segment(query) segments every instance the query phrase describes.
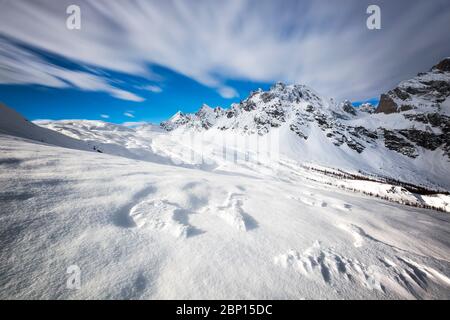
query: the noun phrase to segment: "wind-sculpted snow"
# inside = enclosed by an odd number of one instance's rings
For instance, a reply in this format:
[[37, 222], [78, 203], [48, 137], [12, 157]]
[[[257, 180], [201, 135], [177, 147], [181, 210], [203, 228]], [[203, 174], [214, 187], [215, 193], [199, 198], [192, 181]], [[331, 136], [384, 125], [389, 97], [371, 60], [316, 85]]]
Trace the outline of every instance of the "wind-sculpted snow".
[[[275, 263], [285, 268], [292, 268], [313, 281], [322, 281], [328, 285], [334, 285], [340, 282], [351, 282], [364, 287], [369, 290], [376, 290], [384, 292], [384, 286], [381, 284], [375, 267], [368, 267], [356, 260], [350, 259], [336, 253], [331, 249], [322, 249], [319, 242], [315, 242], [313, 246], [307, 249], [301, 254], [293, 250], [289, 251], [285, 254], [275, 257]], [[341, 284], [337, 287], [345, 287], [345, 285]]]
[[[274, 262], [285, 269], [290, 269], [313, 281], [321, 281], [325, 284], [340, 290], [346, 288], [349, 284], [362, 287], [370, 291], [376, 296], [381, 296], [392, 293], [403, 299], [432, 298], [430, 291], [443, 289], [448, 291], [450, 287], [450, 278], [433, 268], [417, 262], [403, 255], [411, 255], [406, 253], [390, 256], [394, 253], [389, 253], [389, 257], [381, 256], [370, 265], [366, 265], [357, 259], [348, 257], [338, 253], [332, 248], [323, 248], [317, 240], [312, 246], [301, 253], [291, 249], [287, 253], [276, 256]], [[388, 247], [388, 245], [377, 244], [381, 247]], [[413, 259], [424, 260], [417, 256]], [[369, 238], [369, 241], [377, 241]], [[358, 242], [363, 240], [358, 238]]]
[[243, 231], [247, 231], [250, 227], [249, 222], [246, 221], [246, 215], [251, 221], [251, 217], [248, 216], [244, 210], [243, 207], [245, 196], [242, 194], [230, 193], [225, 202], [222, 206], [217, 206], [210, 208], [206, 208], [206, 211], [217, 215], [227, 223], [238, 230]]
[[149, 228], [155, 230], [160, 230], [169, 233], [178, 238], [183, 238], [187, 237], [189, 226], [183, 224], [175, 219], [175, 213], [178, 207], [163, 200], [148, 200], [140, 203], [133, 207], [130, 212], [130, 216], [138, 228]]
[[[309, 171], [293, 165], [277, 167], [276, 175], [262, 165], [247, 168], [222, 164], [218, 170], [204, 170], [135, 160], [94, 152], [88, 152], [51, 146], [0, 134], [0, 210], [1, 214], [0, 235], [0, 298], [113, 299], [159, 299], [163, 298], [222, 299], [299, 299], [303, 298], [326, 299], [394, 299], [450, 299], [450, 244], [448, 240], [450, 217], [447, 213], [412, 207], [340, 189], [320, 181], [319, 171]], [[77, 265], [81, 271], [81, 286], [79, 290], [67, 289], [67, 267]]]

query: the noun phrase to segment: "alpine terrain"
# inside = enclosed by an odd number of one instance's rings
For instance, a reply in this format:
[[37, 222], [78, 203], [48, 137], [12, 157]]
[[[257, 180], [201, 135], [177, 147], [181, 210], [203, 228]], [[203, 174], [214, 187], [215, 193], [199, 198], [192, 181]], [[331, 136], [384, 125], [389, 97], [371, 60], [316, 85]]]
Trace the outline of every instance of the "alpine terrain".
[[[355, 108], [350, 101], [338, 102], [322, 96], [307, 86], [277, 83], [268, 91], [258, 90], [242, 101], [227, 108], [203, 106], [194, 114], [179, 112], [159, 126], [147, 124], [132, 127], [91, 120], [28, 121], [11, 108], [0, 104], [0, 298], [93, 299], [450, 299], [450, 58], [446, 58], [430, 70], [400, 84], [381, 96], [378, 106], [367, 104]], [[80, 286], [75, 289], [68, 284], [73, 266], [80, 271]]]

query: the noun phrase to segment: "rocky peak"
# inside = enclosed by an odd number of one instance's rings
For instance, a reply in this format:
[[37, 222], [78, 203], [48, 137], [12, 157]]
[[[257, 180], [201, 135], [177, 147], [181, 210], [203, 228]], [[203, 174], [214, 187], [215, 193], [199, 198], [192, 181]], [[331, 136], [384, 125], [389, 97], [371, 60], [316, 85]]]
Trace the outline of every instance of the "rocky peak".
[[340, 107], [343, 111], [352, 115], [356, 115], [356, 110], [352, 104], [349, 100], [345, 100], [340, 106]]
[[448, 57], [444, 59], [435, 66], [434, 66], [432, 70], [439, 70], [443, 72], [450, 72], [450, 57]]
[[268, 93], [264, 93], [267, 95], [271, 95], [276, 97], [282, 101], [289, 103], [311, 102], [316, 103], [323, 104], [322, 100], [316, 92], [308, 86], [299, 84], [291, 85], [287, 85], [283, 83], [279, 82], [272, 86]]
[[375, 106], [374, 106], [370, 103], [362, 103], [358, 108], [359, 111], [371, 114], [375, 112], [376, 108]]
[[440, 108], [442, 103], [450, 96], [450, 58], [446, 58], [440, 62], [428, 72], [424, 73], [420, 73], [412, 79], [401, 82], [397, 87], [384, 94], [381, 95], [379, 105], [375, 113], [383, 113], [387, 114], [401, 112], [419, 108], [421, 113], [425, 108], [429, 111], [435, 110]]
[[202, 117], [207, 116], [214, 113], [214, 109], [207, 105], [208, 104], [203, 104], [200, 108], [196, 113], [197, 116]]
[[[430, 71], [419, 75], [413, 79], [401, 82], [397, 87], [382, 96], [378, 109], [369, 103], [363, 104], [356, 109], [348, 99], [340, 103], [323, 98], [306, 85], [289, 85], [279, 82], [266, 91], [260, 89], [252, 92], [249, 97], [239, 103], [233, 103], [229, 109], [214, 108], [204, 105], [195, 114], [184, 114], [179, 112], [166, 122], [160, 125], [169, 132], [179, 127], [200, 131], [214, 129], [223, 131], [228, 130], [247, 135], [265, 135], [278, 128], [283, 132], [291, 131], [307, 143], [313, 143], [321, 134], [331, 143], [340, 148], [349, 149], [357, 153], [362, 153], [369, 149], [375, 149], [384, 144], [384, 148], [411, 158], [416, 158], [427, 152], [438, 152], [450, 159], [450, 117], [446, 110], [450, 93], [450, 74], [447, 70], [449, 59], [444, 59]], [[380, 117], [374, 113], [396, 113], [403, 112], [404, 122], [398, 122], [398, 117]]]
[[176, 112], [171, 118], [166, 121], [165, 121], [160, 124], [161, 128], [165, 129], [167, 131], [171, 131], [179, 127], [188, 123], [189, 121], [189, 116], [185, 114], [180, 111]]

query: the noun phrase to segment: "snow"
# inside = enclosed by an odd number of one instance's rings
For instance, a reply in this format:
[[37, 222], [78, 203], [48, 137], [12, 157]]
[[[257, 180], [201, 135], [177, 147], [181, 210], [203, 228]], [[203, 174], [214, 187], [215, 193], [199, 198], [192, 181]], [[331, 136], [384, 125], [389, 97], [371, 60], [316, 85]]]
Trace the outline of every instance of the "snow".
[[[277, 174], [256, 165], [235, 170], [236, 164], [221, 164], [219, 169], [189, 168], [173, 165], [46, 145], [16, 137], [0, 135], [1, 222], [0, 227], [2, 280], [0, 298], [114, 299], [210, 299], [214, 298], [231, 299], [333, 299], [450, 298], [449, 214], [441, 212], [410, 207], [339, 189], [310, 179], [310, 175], [279, 165]], [[82, 283], [80, 290], [68, 290], [66, 268], [74, 264], [80, 266]]]
[[[360, 154], [347, 143], [336, 145], [327, 134], [358, 127], [376, 131], [381, 127], [393, 130], [415, 127], [422, 130], [436, 130], [405, 118], [403, 114], [372, 114], [348, 109], [349, 105], [322, 98], [308, 86], [277, 83], [269, 92], [256, 91], [247, 99], [226, 109], [204, 106], [195, 114], [177, 113], [159, 128], [151, 124], [119, 125], [99, 121], [71, 120], [30, 122], [8, 107], [0, 106], [0, 299], [369, 299], [450, 299], [450, 195], [450, 168], [441, 148], [431, 151], [418, 147], [415, 159], [387, 149], [381, 139], [346, 138], [365, 145]], [[75, 265], [81, 270], [81, 287], [75, 290], [67, 288], [68, 270]], [[426, 193], [418, 191], [417, 186], [428, 188]], [[442, 106], [448, 109], [448, 98]]]
[[[406, 118], [405, 114], [413, 113], [425, 110], [436, 112], [435, 107], [429, 110], [424, 107], [403, 113], [385, 114], [372, 114], [365, 112], [348, 113], [343, 109], [344, 103], [336, 103], [321, 96], [311, 88], [303, 85], [285, 85], [279, 82], [266, 92], [259, 90], [254, 92], [240, 104], [233, 104], [230, 109], [213, 109], [205, 105], [195, 114], [177, 114], [170, 120], [164, 124], [179, 140], [186, 140], [185, 135], [205, 148], [213, 148], [220, 154], [223, 140], [233, 144], [246, 144], [244, 140], [251, 141], [253, 136], [257, 136], [260, 142], [265, 139], [260, 136], [267, 136], [266, 141], [280, 141], [278, 148], [280, 156], [302, 163], [310, 162], [332, 168], [339, 168], [349, 171], [362, 171], [374, 175], [395, 177], [400, 180], [437, 189], [450, 190], [450, 167], [442, 146], [433, 151], [415, 145], [417, 157], [414, 159], [386, 147], [382, 137], [384, 129], [394, 131], [413, 128], [438, 135], [443, 133], [440, 128]], [[377, 138], [357, 138], [346, 132], [346, 139], [362, 145], [364, 149], [362, 153], [357, 152], [344, 143], [338, 146], [326, 135], [331, 134], [335, 136], [349, 128], [354, 128], [362, 127], [376, 134]], [[154, 139], [153, 144], [160, 152], [164, 152], [166, 136], [162, 135]], [[317, 119], [321, 115], [328, 121], [329, 130], [319, 126]], [[299, 129], [306, 138], [302, 138], [291, 130], [292, 125], [297, 126], [297, 120]], [[192, 148], [188, 146], [186, 150], [193, 149], [197, 151], [197, 147]], [[188, 140], [185, 145], [192, 144]], [[445, 77], [439, 74], [435, 77]], [[285, 122], [279, 120], [283, 117]], [[252, 142], [248, 145], [256, 145]]]

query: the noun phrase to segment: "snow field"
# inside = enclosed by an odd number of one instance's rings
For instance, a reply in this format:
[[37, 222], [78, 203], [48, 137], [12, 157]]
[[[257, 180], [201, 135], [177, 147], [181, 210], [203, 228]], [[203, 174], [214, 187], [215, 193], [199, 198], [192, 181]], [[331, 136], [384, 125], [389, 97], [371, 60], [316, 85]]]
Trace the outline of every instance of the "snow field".
[[[312, 181], [300, 171], [286, 171], [271, 175], [259, 172], [257, 166], [234, 171], [227, 163], [212, 171], [132, 160], [103, 154], [41, 145], [17, 138], [1, 135], [0, 182], [3, 187], [0, 192], [1, 298], [87, 298], [152, 299], [181, 298], [290, 299], [371, 298], [382, 299], [449, 298], [450, 263], [448, 235], [450, 217], [445, 213], [409, 207], [349, 192]], [[83, 273], [81, 290], [67, 290], [66, 267], [77, 264]]]

